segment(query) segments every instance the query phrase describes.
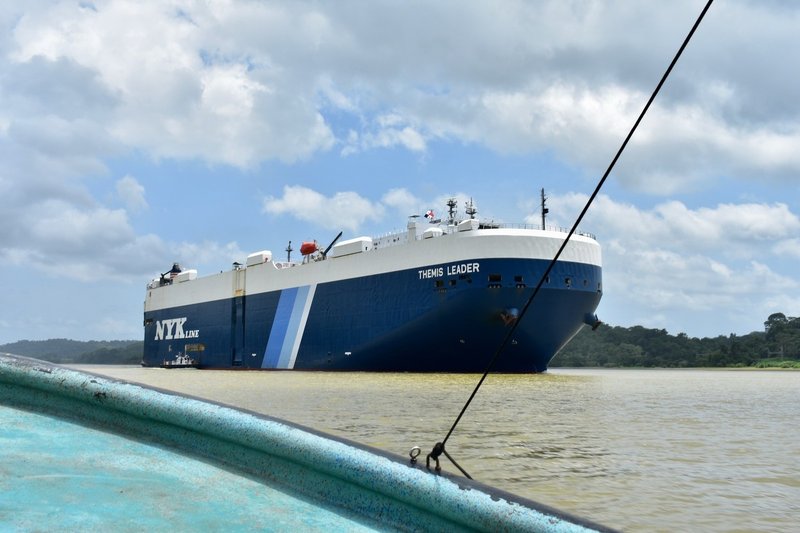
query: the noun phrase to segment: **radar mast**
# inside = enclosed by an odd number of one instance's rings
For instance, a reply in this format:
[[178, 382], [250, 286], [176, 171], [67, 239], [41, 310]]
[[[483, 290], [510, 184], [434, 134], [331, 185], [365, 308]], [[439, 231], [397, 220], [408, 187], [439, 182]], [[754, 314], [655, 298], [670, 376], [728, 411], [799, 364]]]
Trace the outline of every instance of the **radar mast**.
[[477, 210], [474, 205], [472, 198], [467, 202], [465, 202], [466, 207], [465, 211], [467, 215], [469, 215], [469, 219], [474, 219], [476, 214], [477, 214]]
[[455, 198], [450, 198], [447, 203], [449, 216], [448, 224], [453, 225], [455, 222], [455, 216], [456, 212], [457, 202]]
[[550, 212], [546, 205], [547, 196], [546, 198], [544, 187], [541, 190], [541, 212], [542, 226], [542, 230], [546, 230], [546, 215]]

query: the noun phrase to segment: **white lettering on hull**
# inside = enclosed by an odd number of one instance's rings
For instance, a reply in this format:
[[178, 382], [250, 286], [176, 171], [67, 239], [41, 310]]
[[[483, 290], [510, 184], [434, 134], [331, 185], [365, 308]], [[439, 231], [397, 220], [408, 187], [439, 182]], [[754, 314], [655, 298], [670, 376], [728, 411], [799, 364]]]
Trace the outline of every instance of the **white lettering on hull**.
[[441, 277], [443, 274], [443, 270], [442, 266], [437, 268], [430, 268], [418, 271], [419, 275], [419, 279], [429, 279], [437, 277]]
[[461, 263], [448, 265], [445, 267], [437, 267], [418, 270], [419, 280], [442, 277], [446, 274], [448, 276], [479, 273], [480, 264], [476, 262], [472, 263]]
[[449, 265], [447, 268], [447, 275], [457, 275], [473, 273], [479, 273], [479, 263], [460, 263], [462, 264]]
[[180, 317], [182, 318], [167, 319], [159, 321], [156, 321], [156, 330], [154, 340], [169, 340], [176, 339], [195, 338], [199, 337], [199, 330], [185, 330], [184, 325], [187, 320], [187, 317]]

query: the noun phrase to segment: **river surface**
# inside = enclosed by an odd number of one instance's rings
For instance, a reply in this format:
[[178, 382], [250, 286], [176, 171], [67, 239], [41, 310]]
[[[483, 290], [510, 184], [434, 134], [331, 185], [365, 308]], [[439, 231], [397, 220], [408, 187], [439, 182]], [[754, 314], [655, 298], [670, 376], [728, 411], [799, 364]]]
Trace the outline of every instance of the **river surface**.
[[[799, 531], [800, 523], [800, 371], [555, 369], [540, 375], [489, 375], [446, 445], [449, 454], [476, 480], [625, 531]], [[85, 370], [205, 398], [277, 417], [402, 455], [418, 444], [426, 455], [437, 441], [443, 440], [480, 376], [462, 375], [228, 371], [101, 366], [80, 366]], [[456, 474], [458, 470], [442, 455], [442, 468]]]

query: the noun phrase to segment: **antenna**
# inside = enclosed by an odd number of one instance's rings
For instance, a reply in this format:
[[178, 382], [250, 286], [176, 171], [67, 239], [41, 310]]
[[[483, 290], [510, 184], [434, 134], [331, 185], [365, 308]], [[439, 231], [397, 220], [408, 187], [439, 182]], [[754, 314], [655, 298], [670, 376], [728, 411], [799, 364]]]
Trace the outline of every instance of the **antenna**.
[[456, 198], [450, 198], [447, 203], [449, 216], [449, 223], [452, 224], [454, 223], [457, 204]]
[[546, 198], [544, 187], [541, 190], [541, 210], [542, 226], [542, 230], [546, 230], [546, 215], [550, 212], [546, 205], [547, 196]]
[[290, 240], [287, 247], [285, 250], [287, 253], [287, 262], [291, 262], [291, 253], [293, 250], [293, 249], [291, 245], [291, 241]]
[[477, 214], [477, 210], [474, 206], [474, 204], [472, 198], [470, 198], [469, 202], [465, 202], [466, 207], [465, 211], [467, 215], [469, 215], [470, 219], [474, 219], [475, 218], [475, 214]]

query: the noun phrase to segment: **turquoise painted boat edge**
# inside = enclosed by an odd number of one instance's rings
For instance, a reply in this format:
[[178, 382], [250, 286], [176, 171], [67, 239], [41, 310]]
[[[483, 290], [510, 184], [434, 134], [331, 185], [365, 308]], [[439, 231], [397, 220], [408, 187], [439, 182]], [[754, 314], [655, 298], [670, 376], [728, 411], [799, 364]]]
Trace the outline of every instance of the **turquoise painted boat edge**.
[[115, 380], [32, 359], [0, 354], [0, 402], [74, 420], [142, 440], [174, 448], [271, 484], [278, 484], [329, 507], [338, 508], [368, 523], [409, 530], [442, 529], [465, 529], [487, 531], [529, 531], [556, 532], [605, 531], [609, 529], [542, 505], [466, 479], [430, 473], [423, 468], [410, 466], [403, 458], [263, 415], [156, 389]]

